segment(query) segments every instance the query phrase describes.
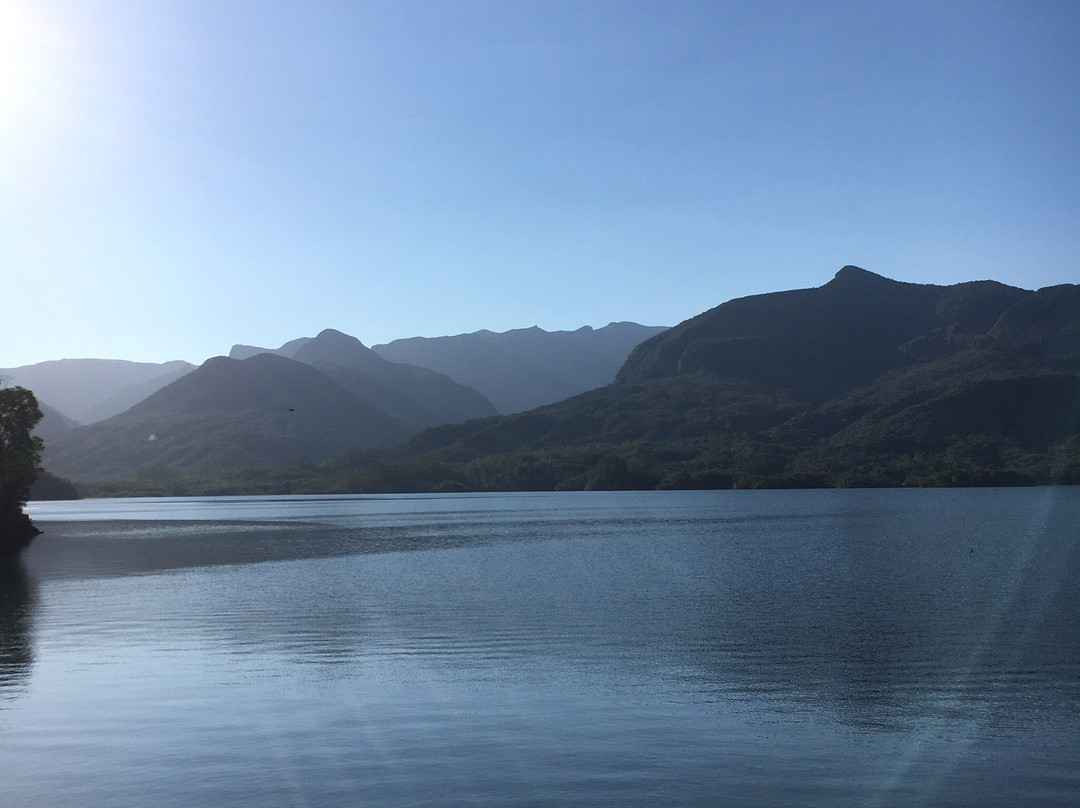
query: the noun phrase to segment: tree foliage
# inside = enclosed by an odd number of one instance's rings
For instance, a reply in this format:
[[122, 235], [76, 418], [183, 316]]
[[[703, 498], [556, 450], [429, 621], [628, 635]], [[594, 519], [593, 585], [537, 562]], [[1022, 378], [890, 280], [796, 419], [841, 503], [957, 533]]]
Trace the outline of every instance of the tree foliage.
[[144, 490], [147, 485], [191, 493], [289, 491], [380, 492], [621, 489], [1020, 485], [1080, 483], [1080, 285], [1064, 285], [1031, 292], [988, 281], [942, 287], [897, 282], [847, 266], [823, 287], [742, 298], [714, 308], [637, 346], [612, 384], [534, 410], [427, 429], [401, 445], [347, 452], [287, 477], [281, 468], [256, 472], [211, 468], [221, 479], [152, 478], [144, 471], [118, 494]]
[[31, 487], [41, 472], [40, 461], [42, 442], [40, 438], [33, 435], [33, 429], [43, 416], [33, 392], [21, 387], [0, 388], [0, 552], [9, 553], [25, 546], [36, 532], [23, 510], [29, 496]]

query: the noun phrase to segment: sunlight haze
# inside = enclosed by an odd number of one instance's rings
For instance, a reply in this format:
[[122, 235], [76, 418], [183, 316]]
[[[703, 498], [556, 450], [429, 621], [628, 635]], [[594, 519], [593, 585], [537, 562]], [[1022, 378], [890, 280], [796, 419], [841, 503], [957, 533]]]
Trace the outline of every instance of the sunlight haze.
[[551, 331], [625, 320], [671, 326], [733, 297], [823, 284], [847, 263], [902, 281], [945, 284], [988, 278], [1029, 289], [1080, 280], [1080, 55], [1080, 6], [1074, 2], [926, 3], [317, 2], [0, 0], [0, 273], [7, 291], [0, 326], [0, 368], [68, 357], [203, 361], [239, 343], [272, 346], [334, 327], [371, 345], [401, 338], [540, 326]]

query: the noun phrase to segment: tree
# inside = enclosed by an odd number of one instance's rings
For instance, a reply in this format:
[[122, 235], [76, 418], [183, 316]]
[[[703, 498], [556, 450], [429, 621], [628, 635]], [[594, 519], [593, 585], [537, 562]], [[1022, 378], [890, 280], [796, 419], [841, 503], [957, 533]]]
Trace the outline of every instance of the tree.
[[33, 484], [41, 472], [40, 461], [42, 441], [31, 433], [43, 415], [32, 391], [20, 387], [0, 388], [0, 554], [10, 554], [22, 550], [38, 532], [23, 511]]

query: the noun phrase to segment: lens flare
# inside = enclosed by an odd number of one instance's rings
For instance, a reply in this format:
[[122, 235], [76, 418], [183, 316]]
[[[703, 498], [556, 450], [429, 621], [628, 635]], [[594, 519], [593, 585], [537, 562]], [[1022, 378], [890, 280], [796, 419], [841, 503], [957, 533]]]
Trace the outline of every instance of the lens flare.
[[0, 119], [6, 128], [15, 124], [40, 102], [50, 80], [50, 56], [57, 44], [57, 37], [49, 28], [31, 16], [25, 8], [12, 2], [4, 2], [0, 7]]

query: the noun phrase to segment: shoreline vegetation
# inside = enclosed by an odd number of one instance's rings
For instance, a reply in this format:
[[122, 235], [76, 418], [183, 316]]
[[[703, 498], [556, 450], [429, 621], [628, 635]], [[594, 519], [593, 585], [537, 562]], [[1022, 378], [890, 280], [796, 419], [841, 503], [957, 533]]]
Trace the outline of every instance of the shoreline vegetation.
[[581, 451], [571, 462], [536, 453], [456, 464], [433, 460], [395, 460], [383, 453], [366, 452], [362, 461], [353, 456], [319, 468], [301, 466], [242, 470], [215, 476], [156, 476], [136, 479], [78, 482], [77, 497], [149, 497], [194, 496], [355, 494], [486, 493], [519, 491], [718, 490], [881, 488], [1024, 487], [1054, 485], [1080, 485], [1080, 442], [1074, 439], [1064, 446], [1028, 466], [980, 466], [978, 455], [988, 453], [985, 445], [956, 447], [952, 462], [936, 465], [931, 458], [905, 456], [877, 466], [870, 464], [834, 471], [807, 468], [772, 474], [701, 468], [667, 470], [644, 452]]
[[88, 496], [337, 493], [498, 492], [507, 491], [1080, 485], [1080, 285], [1068, 284], [1030, 291], [984, 280], [945, 286], [903, 283], [848, 265], [821, 287], [778, 292], [731, 300], [636, 344], [610, 384], [523, 412], [449, 421], [398, 437], [376, 426], [401, 417], [388, 410], [374, 411], [362, 430], [351, 419], [363, 405], [318, 368], [355, 380], [345, 370], [372, 357], [356, 339], [327, 331], [305, 345], [323, 364], [308, 365], [265, 353], [242, 360], [213, 360], [113, 419], [65, 433], [52, 441], [44, 459], [50, 471], [71, 479]]
[[29, 498], [31, 488], [41, 473], [40, 457], [42, 448], [42, 439], [33, 435], [33, 430], [43, 417], [35, 395], [29, 390], [18, 386], [0, 388], [0, 557], [17, 556], [40, 532], [23, 510]]

